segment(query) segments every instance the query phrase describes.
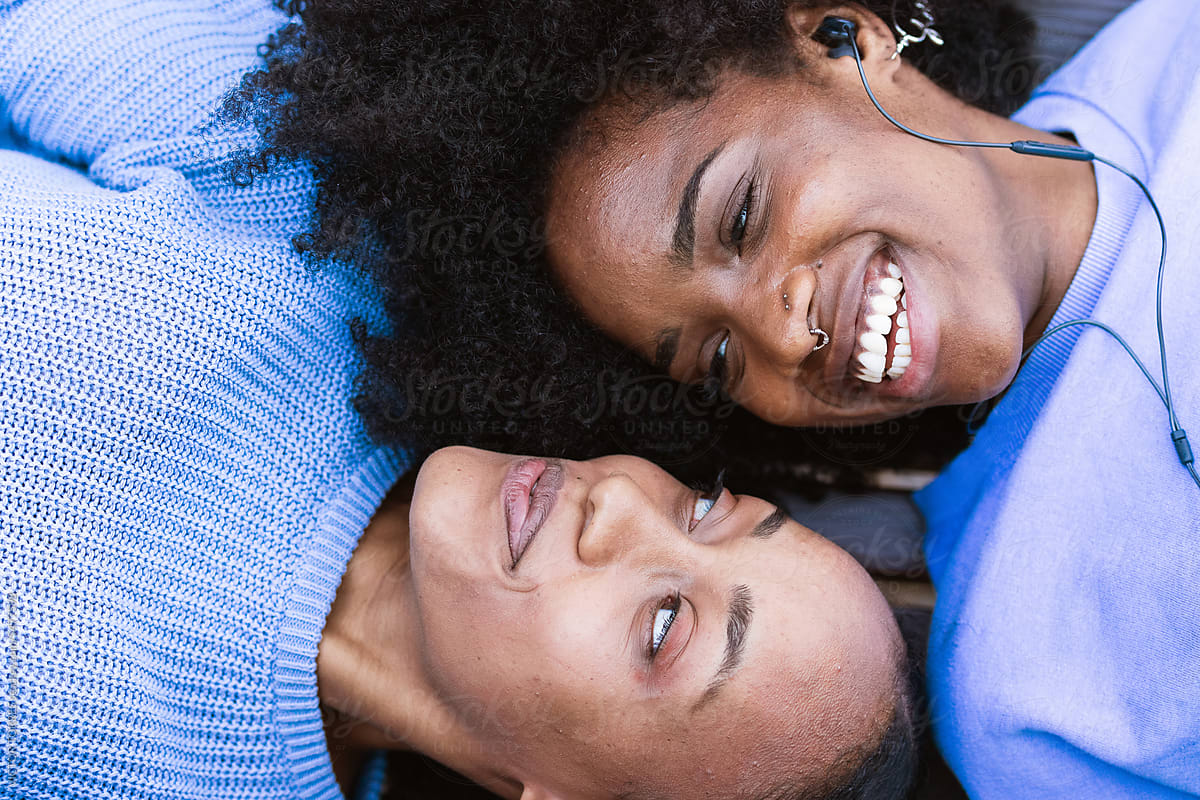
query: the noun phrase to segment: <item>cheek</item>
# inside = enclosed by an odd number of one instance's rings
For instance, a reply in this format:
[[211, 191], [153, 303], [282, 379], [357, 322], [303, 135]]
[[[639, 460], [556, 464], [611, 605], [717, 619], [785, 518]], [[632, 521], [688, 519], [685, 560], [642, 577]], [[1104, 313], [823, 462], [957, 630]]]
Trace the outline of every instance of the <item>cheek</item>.
[[[530, 593], [506, 592], [486, 597], [466, 586], [456, 592], [422, 597], [421, 602], [436, 604], [423, 617], [425, 656], [431, 683], [467, 718], [480, 728], [497, 731], [516, 745], [530, 745], [561, 737], [580, 744], [598, 736], [607, 729], [605, 716], [611, 712], [621, 717], [613, 688], [616, 679], [599, 650], [604, 638], [583, 614], [566, 614], [567, 597], [551, 604]], [[575, 604], [585, 609], [602, 607], [596, 603]]]
[[517, 633], [506, 632], [496, 619], [458, 619], [448, 616], [423, 627], [426, 633], [424, 658], [430, 683], [439, 696], [451, 706], [470, 728], [491, 742], [508, 747], [513, 755], [538, 752], [547, 732], [564, 729], [569, 722], [570, 703], [564, 702], [562, 688], [547, 678], [552, 674], [542, 660], [545, 654], [538, 645]]
[[510, 683], [509, 671], [504, 669], [507, 660], [502, 652], [504, 643], [495, 633], [494, 619], [483, 609], [490, 605], [480, 590], [454, 575], [442, 576], [435, 574], [428, 577], [417, 590], [418, 615], [420, 619], [421, 651], [431, 683], [441, 692], [449, 696], [481, 696], [489, 685], [483, 676], [490, 676], [495, 687]]
[[784, 379], [773, 370], [755, 369], [753, 378], [742, 383], [735, 401], [759, 418], [776, 425], [797, 427], [814, 423], [809, 414], [810, 395], [799, 382]]
[[584, 277], [573, 278], [573, 282], [563, 284], [569, 294], [575, 301], [585, 318], [614, 340], [628, 348], [641, 352], [647, 342], [653, 341], [668, 320], [673, 321], [679, 319], [681, 294], [663, 291], [663, 286], [647, 279], [637, 271], [611, 271], [599, 266]]
[[531, 617], [532, 625], [511, 650], [523, 663], [521, 689], [525, 695], [510, 707], [512, 724], [521, 726], [521, 739], [535, 741], [566, 758], [578, 758], [578, 754], [614, 752], [614, 743], [623, 740], [640, 714], [630, 695], [635, 681], [627, 650], [623, 649], [625, 632], [612, 624], [610, 598], [581, 594], [577, 597], [557, 596]]

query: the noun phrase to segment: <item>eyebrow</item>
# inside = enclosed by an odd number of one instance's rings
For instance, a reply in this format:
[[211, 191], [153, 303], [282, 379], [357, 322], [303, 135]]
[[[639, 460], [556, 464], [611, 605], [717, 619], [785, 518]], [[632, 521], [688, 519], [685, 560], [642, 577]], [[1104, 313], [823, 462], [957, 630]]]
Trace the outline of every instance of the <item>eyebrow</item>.
[[678, 266], [690, 268], [693, 260], [695, 237], [695, 214], [703, 177], [709, 166], [724, 147], [724, 142], [708, 153], [696, 168], [686, 184], [679, 204], [674, 231], [672, 238], [671, 261]]
[[790, 518], [788, 514], [781, 508], [776, 506], [775, 511], [756, 525], [754, 529], [750, 532], [750, 536], [756, 538], [768, 538], [777, 532]]
[[746, 638], [753, 616], [753, 601], [749, 588], [744, 585], [737, 585], [731, 592], [728, 605], [726, 627], [726, 645], [723, 657], [715, 675], [691, 710], [693, 714], [710, 701], [715, 698], [724, 684], [740, 665], [744, 654]]

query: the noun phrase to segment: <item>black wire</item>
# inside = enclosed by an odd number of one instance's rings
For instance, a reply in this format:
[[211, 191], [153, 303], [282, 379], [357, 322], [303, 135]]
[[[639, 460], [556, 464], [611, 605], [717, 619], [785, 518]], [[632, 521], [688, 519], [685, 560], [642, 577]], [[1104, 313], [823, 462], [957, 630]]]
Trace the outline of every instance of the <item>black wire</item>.
[[1065, 329], [1075, 326], [1092, 326], [1104, 330], [1117, 341], [1134, 361], [1148, 381], [1155, 390], [1165, 407], [1169, 408], [1169, 401], [1168, 397], [1156, 382], [1145, 365], [1128, 344], [1117, 332], [1104, 323], [1090, 319], [1080, 319], [1064, 322], [1048, 330], [1023, 352], [1022, 360], [1027, 357], [1034, 349], [1051, 336]]
[[1149, 190], [1139, 178], [1128, 170], [1117, 164], [1099, 156], [1095, 156], [1095, 160], [1105, 164], [1130, 178], [1143, 192], [1156, 216], [1162, 241], [1157, 277], [1156, 310], [1156, 317], [1165, 400], [1170, 420], [1172, 433], [1181, 429], [1175, 413], [1168, 376], [1166, 351], [1162, 320], [1162, 292], [1165, 269], [1166, 241], [1165, 225], [1161, 214]]
[[[894, 126], [915, 137], [932, 143], [960, 147], [1007, 149], [1026, 155], [1085, 161], [1098, 161], [1130, 178], [1142, 191], [1154, 212], [1160, 229], [1161, 241], [1160, 257], [1157, 275], [1156, 320], [1162, 378], [1162, 388], [1157, 384], [1144, 364], [1120, 335], [1103, 323], [1090, 319], [1073, 320], [1056, 326], [1042, 334], [1022, 355], [1022, 361], [1038, 346], [1051, 336], [1074, 325], [1089, 325], [1102, 329], [1115, 338], [1133, 360], [1159, 396], [1167, 410], [1172, 441], [1180, 462], [1188, 471], [1196, 486], [1200, 489], [1200, 478], [1194, 466], [1194, 461], [1186, 433], [1180, 425], [1175, 410], [1169, 382], [1164, 332], [1162, 320], [1162, 292], [1165, 269], [1167, 239], [1164, 220], [1147, 186], [1133, 173], [1121, 166], [1081, 147], [1057, 145], [1028, 141], [1002, 143], [947, 139], [918, 132], [897, 121], [879, 103], [869, 85], [853, 31], [846, 30], [846, 40], [851, 47], [861, 81], [868, 97], [878, 112]], [[973, 408], [969, 419], [973, 419], [981, 403]]]
[[877, 110], [892, 124], [907, 133], [920, 139], [934, 143], [962, 147], [973, 147], [1011, 149], [1009, 143], [976, 142], [972, 141], [946, 139], [925, 134], [914, 130], [900, 123], [886, 111], [876, 99], [867, 81], [861, 59], [854, 36], [850, 35], [847, 40], [853, 47], [853, 53], [864, 88], [869, 98]]

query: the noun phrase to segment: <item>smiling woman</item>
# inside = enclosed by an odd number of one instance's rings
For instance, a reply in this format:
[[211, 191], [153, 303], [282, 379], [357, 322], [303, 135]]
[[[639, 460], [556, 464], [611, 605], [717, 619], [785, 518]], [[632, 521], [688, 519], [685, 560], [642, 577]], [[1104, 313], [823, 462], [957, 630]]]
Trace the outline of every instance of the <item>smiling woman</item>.
[[[273, 40], [268, 69], [248, 78], [241, 94], [269, 144], [261, 159], [312, 157], [320, 174], [320, 223], [301, 243], [317, 255], [351, 256], [395, 290], [397, 323], [391, 336], [362, 339], [368, 362], [358, 403], [377, 437], [399, 434], [445, 443], [445, 421], [427, 400], [439, 391], [463, 398], [463, 385], [478, 380], [536, 410], [537, 426], [514, 425], [520, 402], [461, 402], [462, 442], [577, 454], [663, 444], [649, 431], [664, 430], [667, 438], [712, 435], [711, 426], [689, 434], [681, 423], [714, 417], [682, 393], [664, 401], [640, 377], [665, 371], [679, 381], [725, 392], [763, 418], [791, 425], [874, 421], [932, 405], [976, 400], [999, 389], [1015, 370], [1022, 330], [1062, 282], [1063, 264], [1082, 247], [1077, 230], [1005, 229], [1033, 216], [1027, 203], [1009, 207], [1014, 183], [1031, 180], [1048, 187], [1038, 201], [1054, 203], [1089, 172], [1042, 166], [992, 179], [988, 161], [922, 150], [896, 136], [866, 103], [851, 64], [831, 61], [810, 35], [830, 6], [765, 2], [623, 4], [580, 2], [518, 4], [502, 15], [480, 13], [468, 3], [393, 5], [375, 15], [350, 1], [305, 3], [300, 20]], [[903, 60], [887, 60], [895, 39], [882, 20], [860, 5], [842, 9], [863, 23], [867, 63], [920, 120], [969, 108], [956, 95], [993, 110], [1011, 110], [1031, 86], [1011, 73], [1022, 68], [1028, 25], [1002, 3], [952, 3], [938, 11], [946, 48], [909, 48]], [[887, 286], [889, 261], [901, 270], [912, 312], [889, 311], [882, 354], [865, 295]], [[964, 215], [963, 199], [944, 189], [954, 179], [985, 187]], [[978, 110], [965, 116], [971, 126], [1020, 127]], [[886, 0], [878, 13], [903, 19], [918, 13]], [[865, 350], [878, 383], [855, 378]], [[1000, 273], [1013, 264], [1024, 265], [1017, 284]], [[436, 354], [423, 344], [436, 332]], [[1055, 252], [1033, 252], [1050, 241]]]
[[[1082, 255], [1094, 215], [1094, 183], [1087, 164], [976, 156], [899, 134], [866, 100], [852, 59], [830, 60], [811, 35], [827, 9], [793, 11], [788, 21], [796, 33], [796, 58], [809, 65], [798, 80], [731, 73], [702, 104], [681, 104], [646, 119], [616, 100], [589, 111], [556, 166], [547, 205], [548, 256], [552, 267], [585, 314], [621, 342], [687, 384], [714, 380], [738, 402], [766, 420], [787, 426], [878, 421], [929, 406], [979, 401], [999, 392], [1015, 375], [1022, 347], [1043, 331]], [[863, 17], [860, 48], [879, 99], [915, 124], [963, 139], [1004, 140], [1049, 136], [964, 105], [890, 55], [894, 39], [877, 18]], [[946, 191], [947, 186], [976, 186], [973, 192]]]

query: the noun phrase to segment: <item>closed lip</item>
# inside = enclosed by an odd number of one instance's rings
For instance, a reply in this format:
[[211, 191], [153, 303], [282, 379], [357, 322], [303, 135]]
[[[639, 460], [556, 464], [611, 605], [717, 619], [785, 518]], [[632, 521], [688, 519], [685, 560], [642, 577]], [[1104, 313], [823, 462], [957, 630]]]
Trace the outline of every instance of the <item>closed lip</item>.
[[559, 462], [533, 458], [518, 460], [508, 470], [501, 486], [501, 502], [505, 515], [511, 567], [516, 565], [552, 511], [563, 483], [563, 470]]

